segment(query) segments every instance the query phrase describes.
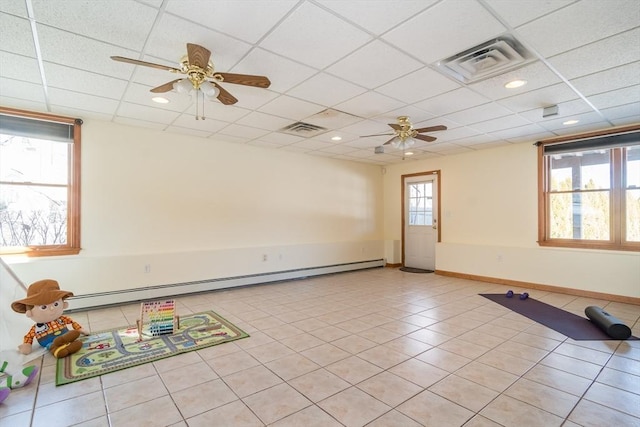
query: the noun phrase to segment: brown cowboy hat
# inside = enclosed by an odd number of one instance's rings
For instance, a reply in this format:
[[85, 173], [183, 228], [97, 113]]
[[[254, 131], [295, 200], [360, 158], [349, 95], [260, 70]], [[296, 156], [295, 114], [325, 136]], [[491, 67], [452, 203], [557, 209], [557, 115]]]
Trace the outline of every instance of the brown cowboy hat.
[[16, 301], [11, 304], [11, 308], [16, 312], [21, 313], [26, 313], [27, 309], [27, 306], [34, 306], [50, 304], [60, 299], [65, 299], [74, 295], [72, 292], [61, 290], [57, 281], [50, 279], [45, 279], [32, 283], [27, 290], [27, 297], [23, 299]]

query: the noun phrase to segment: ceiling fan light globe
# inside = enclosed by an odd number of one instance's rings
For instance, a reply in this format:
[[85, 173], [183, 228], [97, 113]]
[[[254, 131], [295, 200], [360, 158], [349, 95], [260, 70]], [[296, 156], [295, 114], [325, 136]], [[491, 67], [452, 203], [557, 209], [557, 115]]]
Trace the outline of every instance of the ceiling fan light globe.
[[193, 88], [193, 86], [191, 82], [187, 79], [181, 79], [173, 84], [173, 88], [179, 93], [184, 94], [189, 93]]
[[200, 85], [200, 88], [205, 95], [209, 98], [217, 98], [220, 92], [217, 86], [207, 80]]

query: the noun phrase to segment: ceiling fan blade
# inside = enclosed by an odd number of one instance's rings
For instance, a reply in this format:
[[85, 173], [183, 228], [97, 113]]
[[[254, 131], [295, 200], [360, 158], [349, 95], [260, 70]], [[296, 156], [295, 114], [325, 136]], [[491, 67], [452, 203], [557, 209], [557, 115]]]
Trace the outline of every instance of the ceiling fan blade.
[[267, 77], [263, 76], [242, 74], [228, 73], [215, 73], [222, 77], [222, 81], [228, 83], [244, 85], [264, 88], [268, 88], [271, 82]]
[[427, 127], [416, 129], [415, 129], [418, 133], [427, 132], [442, 131], [447, 130], [447, 127], [443, 125], [439, 125], [435, 126]]
[[383, 136], [390, 135], [394, 135], [396, 134], [385, 133], [383, 134], [376, 134], [360, 136], [360, 138], [365, 137]]
[[211, 53], [209, 50], [201, 46], [191, 43], [187, 43], [187, 55], [188, 61], [190, 65], [194, 65], [203, 69], [207, 68]]
[[164, 93], [173, 90], [173, 86], [175, 82], [182, 80], [183, 79], [178, 79], [171, 81], [164, 84], [160, 86], [154, 88], [150, 90], [150, 92], [157, 93]]
[[214, 81], [210, 82], [212, 83], [219, 89], [219, 93], [217, 97], [217, 98], [222, 104], [229, 105], [235, 104], [238, 100], [236, 98], [223, 88]]
[[397, 124], [389, 123], [388, 125], [394, 129], [394, 130], [399, 131], [403, 128], [401, 126]]
[[148, 62], [134, 59], [127, 58], [119, 56], [111, 56], [111, 59], [116, 61], [128, 63], [132, 64], [137, 65], [145, 66], [159, 69], [174, 72], [180, 72], [180, 70], [176, 68]]
[[396, 136], [395, 136], [383, 144], [381, 145], [387, 145], [391, 143], [395, 138], [396, 140]]
[[420, 134], [414, 136], [414, 138], [428, 142], [432, 142], [436, 140], [438, 138], [430, 136], [426, 135], [418, 135]]

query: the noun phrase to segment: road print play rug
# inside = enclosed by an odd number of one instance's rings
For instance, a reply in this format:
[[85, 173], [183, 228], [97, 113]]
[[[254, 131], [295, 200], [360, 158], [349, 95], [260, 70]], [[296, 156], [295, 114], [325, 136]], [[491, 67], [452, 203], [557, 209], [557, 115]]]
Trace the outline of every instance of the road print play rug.
[[243, 338], [249, 335], [213, 311], [180, 316], [178, 330], [174, 334], [151, 336], [143, 331], [142, 340], [139, 339], [139, 333], [136, 326], [97, 332], [81, 339], [83, 346], [81, 350], [69, 356], [57, 360], [56, 385], [67, 384], [184, 353]]

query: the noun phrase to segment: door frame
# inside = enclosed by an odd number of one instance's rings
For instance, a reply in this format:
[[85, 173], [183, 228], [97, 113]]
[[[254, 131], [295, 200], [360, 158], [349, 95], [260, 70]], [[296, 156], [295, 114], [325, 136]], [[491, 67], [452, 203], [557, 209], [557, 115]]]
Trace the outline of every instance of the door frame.
[[441, 242], [441, 231], [442, 227], [441, 212], [441, 187], [442, 175], [440, 169], [428, 171], [401, 175], [401, 262], [403, 267], [405, 264], [405, 229], [406, 217], [405, 206], [406, 202], [405, 198], [406, 192], [406, 182], [408, 178], [413, 178], [423, 176], [427, 177], [428, 176], [437, 175], [437, 180], [436, 193], [434, 196], [437, 201], [437, 234], [436, 243]]

